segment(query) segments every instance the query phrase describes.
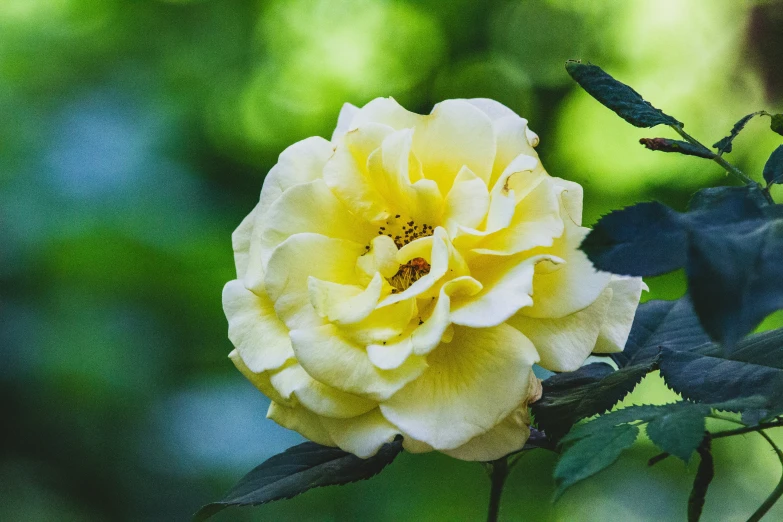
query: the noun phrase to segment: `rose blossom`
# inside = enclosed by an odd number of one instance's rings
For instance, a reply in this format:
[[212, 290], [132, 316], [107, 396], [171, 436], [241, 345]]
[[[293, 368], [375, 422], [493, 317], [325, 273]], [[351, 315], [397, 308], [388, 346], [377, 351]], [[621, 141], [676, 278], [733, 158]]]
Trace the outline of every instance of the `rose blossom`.
[[578, 184], [548, 175], [534, 150], [539, 141], [525, 120], [497, 102], [481, 99], [443, 101], [426, 117], [406, 111], [392, 99], [379, 98], [360, 108], [344, 106], [331, 141], [313, 136], [287, 148], [265, 180], [259, 202], [233, 234], [237, 279], [226, 284], [223, 296], [235, 364], [271, 401], [268, 417], [314, 441], [367, 457], [401, 433], [407, 450], [417, 452], [436, 450], [464, 460], [493, 460], [521, 448], [529, 434], [528, 404], [538, 398], [541, 386], [531, 370], [534, 362], [554, 372], [578, 369], [590, 354], [621, 351], [627, 338], [643, 285], [639, 278], [622, 278], [596, 270], [578, 247], [588, 230], [581, 226], [582, 189]]

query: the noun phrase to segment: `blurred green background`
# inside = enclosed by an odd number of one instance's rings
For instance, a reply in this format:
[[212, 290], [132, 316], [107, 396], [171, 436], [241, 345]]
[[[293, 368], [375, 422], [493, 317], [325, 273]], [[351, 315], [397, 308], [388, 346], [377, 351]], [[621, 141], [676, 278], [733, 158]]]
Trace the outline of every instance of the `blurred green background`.
[[[645, 151], [636, 140], [669, 132], [633, 129], [575, 88], [562, 67], [567, 58], [582, 58], [601, 65], [685, 123], [691, 133], [711, 145], [741, 116], [761, 108], [783, 110], [783, 3], [730, 0], [541, 1], [331, 0], [0, 0], [0, 414], [0, 521], [64, 521], [185, 520], [202, 504], [217, 498], [250, 468], [302, 439], [264, 419], [267, 401], [231, 365], [220, 296], [223, 283], [233, 278], [230, 233], [256, 202], [264, 176], [284, 147], [309, 135], [329, 136], [343, 101], [360, 105], [377, 96], [393, 96], [410, 109], [427, 113], [439, 99], [458, 97], [492, 97], [521, 113], [541, 136], [540, 153], [549, 172], [585, 185], [588, 222], [613, 208], [654, 197], [681, 209], [694, 188], [728, 182], [718, 167], [704, 160]], [[291, 501], [224, 512], [218, 520], [483, 520], [489, 487], [481, 466], [437, 455], [404, 455], [373, 481], [312, 491]], [[648, 470], [645, 461], [657, 451], [643, 441], [613, 468], [574, 488], [555, 506], [551, 505], [553, 455], [535, 452], [524, 458], [507, 485], [501, 517], [507, 520], [683, 520], [696, 460], [687, 466], [672, 458]], [[717, 476], [707, 498], [704, 520], [744, 520], [770, 492], [780, 473], [776, 458], [756, 435], [716, 443]], [[757, 178], [768, 155], [782, 140], [755, 120], [737, 141], [730, 159]], [[627, 401], [668, 401], [675, 397], [652, 375]], [[650, 281], [650, 297], [677, 298], [683, 291], [682, 278], [676, 274]], [[768, 520], [783, 519], [783, 508], [777, 507]]]

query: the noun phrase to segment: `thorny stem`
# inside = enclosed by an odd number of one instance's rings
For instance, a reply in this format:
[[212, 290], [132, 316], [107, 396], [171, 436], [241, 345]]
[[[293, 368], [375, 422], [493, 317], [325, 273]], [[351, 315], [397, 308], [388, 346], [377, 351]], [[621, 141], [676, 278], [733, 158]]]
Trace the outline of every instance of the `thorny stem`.
[[497, 522], [499, 513], [500, 502], [505, 482], [509, 472], [507, 457], [503, 457], [489, 463], [491, 485], [490, 500], [488, 509], [487, 522]]
[[[764, 502], [750, 517], [747, 522], [758, 522], [780, 498], [783, 494], [783, 475], [781, 479], [773, 491]], [[775, 443], [764, 431], [759, 431], [759, 434], [764, 437], [774, 450], [783, 467], [783, 453], [779, 447]]]
[[[736, 167], [728, 162], [719, 155], [712, 156], [712, 160], [722, 166], [725, 170], [739, 179], [746, 184], [756, 183], [753, 180]], [[694, 145], [700, 146], [706, 148], [703, 144], [693, 137], [686, 133], [680, 125], [672, 125], [671, 127], [687, 141]]]

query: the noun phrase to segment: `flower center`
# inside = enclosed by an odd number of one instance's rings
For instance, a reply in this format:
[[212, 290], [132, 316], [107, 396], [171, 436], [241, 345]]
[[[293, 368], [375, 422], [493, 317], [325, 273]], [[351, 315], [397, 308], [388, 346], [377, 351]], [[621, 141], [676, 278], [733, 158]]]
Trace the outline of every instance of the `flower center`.
[[431, 266], [424, 258], [417, 257], [400, 266], [398, 272], [388, 280], [392, 288], [392, 293], [395, 294], [403, 291], [412, 285], [416, 281], [430, 272]]
[[391, 237], [398, 249], [419, 238], [430, 236], [433, 234], [434, 230], [433, 226], [425, 223], [419, 225], [414, 220], [404, 221], [399, 214], [386, 221], [385, 225], [379, 227], [378, 231], [378, 235], [385, 235]]

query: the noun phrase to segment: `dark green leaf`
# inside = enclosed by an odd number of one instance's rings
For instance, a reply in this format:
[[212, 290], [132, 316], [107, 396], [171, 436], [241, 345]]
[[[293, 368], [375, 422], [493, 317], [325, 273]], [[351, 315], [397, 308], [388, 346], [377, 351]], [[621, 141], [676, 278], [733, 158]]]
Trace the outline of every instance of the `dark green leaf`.
[[728, 153], [732, 152], [732, 142], [752, 118], [757, 115], [764, 114], [764, 111], [759, 111], [747, 115], [740, 119], [733, 127], [730, 132], [729, 136], [723, 138], [714, 144], [712, 147], [717, 149], [719, 154]]
[[219, 501], [204, 506], [194, 516], [194, 521], [203, 521], [229, 506], [239, 506], [258, 505], [277, 500], [291, 498], [313, 488], [332, 485], [344, 484], [370, 478], [378, 473], [387, 465], [393, 461], [402, 449], [402, 438], [384, 445], [375, 456], [366, 459], [362, 459], [339, 449], [308, 442], [295, 446], [269, 459], [254, 469], [240, 480], [238, 484]]
[[682, 403], [685, 407], [673, 408], [649, 422], [647, 426], [647, 434], [653, 443], [663, 451], [678, 457], [687, 463], [692, 454], [700, 444], [705, 435], [705, 416], [710, 413], [709, 407]]
[[689, 241], [688, 260], [686, 267], [690, 295], [697, 314], [705, 330], [715, 340], [731, 347], [745, 335], [751, 331], [770, 313], [783, 307], [783, 265], [780, 261], [783, 250], [783, 220], [770, 221], [758, 219], [741, 222], [728, 226], [710, 228], [706, 227], [692, 229], [688, 237]]
[[763, 176], [768, 184], [783, 182], [783, 144], [775, 149], [767, 161], [763, 170]]
[[711, 159], [715, 157], [715, 153], [701, 145], [695, 145], [685, 141], [662, 138], [643, 138], [638, 141], [649, 150], [667, 152], [676, 152], [684, 155], [688, 155]]
[[783, 327], [775, 330], [770, 330], [749, 336], [741, 340], [730, 353], [724, 355], [724, 351], [718, 344], [708, 343], [692, 351], [698, 354], [726, 358], [732, 360], [751, 363], [783, 370]]
[[623, 450], [634, 444], [639, 432], [636, 426], [628, 424], [623, 424], [601, 432], [595, 436], [580, 440], [567, 449], [558, 462], [554, 472], [554, 476], [557, 486], [555, 499], [559, 498], [568, 487], [603, 470], [615, 462]]
[[653, 127], [660, 124], [669, 125], [682, 125], [679, 121], [654, 107], [629, 86], [616, 80], [596, 65], [582, 63], [575, 61], [567, 61], [566, 70], [577, 83], [595, 99], [633, 125], [639, 127]]
[[691, 304], [690, 300], [687, 296], [675, 301], [654, 300], [641, 304], [637, 311], [624, 351], [611, 356], [619, 366], [624, 366], [630, 363], [642, 361], [656, 355], [664, 346], [673, 350], [690, 350], [710, 342], [710, 338], [702, 328]]
[[738, 187], [722, 187], [702, 189], [693, 196], [688, 213], [681, 214], [658, 202], [642, 203], [613, 212], [601, 218], [583, 241], [580, 247], [598, 269], [620, 274], [639, 276], [656, 276], [685, 266], [687, 255], [687, 231], [694, 229], [715, 229], [739, 222], [763, 218], [765, 200], [757, 186]]
[[689, 498], [688, 505], [688, 522], [699, 522], [705, 501], [708, 488], [714, 476], [714, 466], [713, 457], [711, 451], [711, 443], [709, 438], [706, 438], [698, 450], [701, 459]]
[[[720, 406], [721, 409], [744, 409], [741, 405], [733, 406], [731, 401], [749, 400], [748, 409], [776, 409], [783, 404], [783, 370], [767, 366], [690, 352], [678, 352], [665, 348], [661, 354], [660, 371], [667, 385], [688, 400], [705, 403], [727, 403]], [[765, 401], [760, 404], [759, 399]]]
[[776, 114], [771, 117], [770, 129], [783, 136], [783, 114]]
[[634, 205], [611, 213], [601, 218], [585, 238], [580, 246], [597, 268], [619, 274], [639, 276], [652, 276], [667, 273], [683, 266], [686, 259], [686, 236], [677, 212], [658, 202], [650, 202]]
[[614, 371], [609, 365], [601, 363], [590, 364], [575, 371], [556, 375], [543, 382], [543, 391], [541, 399], [533, 404], [532, 408], [537, 424], [547, 435], [550, 440], [556, 441], [568, 432], [574, 424], [580, 420], [609, 410], [626, 395], [631, 392], [644, 376], [655, 368], [657, 358], [652, 358]]

